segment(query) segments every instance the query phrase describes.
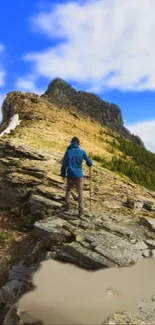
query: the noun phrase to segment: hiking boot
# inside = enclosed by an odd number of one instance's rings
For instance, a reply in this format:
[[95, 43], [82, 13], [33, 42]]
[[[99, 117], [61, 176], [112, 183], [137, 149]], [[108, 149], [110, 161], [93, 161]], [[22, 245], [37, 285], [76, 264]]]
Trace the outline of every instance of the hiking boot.
[[64, 203], [66, 204], [63, 204], [62, 209], [67, 212], [70, 210], [70, 207], [68, 203]]
[[80, 218], [84, 216], [84, 212], [82, 208], [78, 213], [78, 217]]

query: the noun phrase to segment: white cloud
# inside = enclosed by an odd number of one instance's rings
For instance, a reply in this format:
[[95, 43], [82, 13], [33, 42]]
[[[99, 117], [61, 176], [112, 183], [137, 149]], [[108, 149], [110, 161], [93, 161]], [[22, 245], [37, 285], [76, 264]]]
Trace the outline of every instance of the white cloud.
[[23, 78], [18, 78], [17, 82], [16, 80], [16, 85], [18, 88], [25, 89], [34, 89], [34, 82], [31, 80], [26, 80]]
[[147, 149], [155, 153], [155, 119], [154, 119], [150, 121], [143, 121], [131, 124], [126, 126], [131, 132], [140, 136], [144, 143]]
[[5, 48], [3, 44], [0, 44], [0, 53], [4, 52]]
[[21, 77], [17, 78], [15, 85], [17, 89], [18, 90], [26, 92], [30, 92], [35, 93], [40, 95], [41, 94], [45, 91], [44, 90], [37, 87], [36, 84], [36, 76], [24, 76], [26, 77]]
[[[28, 53], [25, 57], [25, 59], [34, 63], [34, 71], [39, 75], [49, 78], [59, 76], [67, 80], [89, 84], [89, 89], [95, 89], [99, 92], [106, 87], [124, 90], [155, 90], [155, 66], [154, 62], [155, 54], [155, 44], [154, 40], [155, 30], [155, 21], [154, 17], [155, 7], [155, 0], [88, 0], [82, 3], [69, 2], [61, 4], [53, 5], [50, 10], [36, 14], [31, 20], [31, 27], [34, 32], [42, 33], [48, 37], [51, 42], [51, 46], [43, 51], [34, 53]], [[57, 42], [52, 44], [53, 40]]]
[[5, 49], [4, 45], [2, 44], [0, 44], [0, 87], [4, 86], [5, 85], [5, 81], [6, 73], [4, 70], [2, 62], [3, 61], [1, 56], [3, 53]]

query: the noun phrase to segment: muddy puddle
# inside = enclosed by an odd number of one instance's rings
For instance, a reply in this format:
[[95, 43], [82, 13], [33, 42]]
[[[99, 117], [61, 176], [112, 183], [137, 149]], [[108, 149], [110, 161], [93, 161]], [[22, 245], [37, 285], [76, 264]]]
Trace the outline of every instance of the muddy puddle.
[[155, 295], [155, 259], [141, 259], [138, 263], [131, 267], [112, 269], [107, 269], [96, 271], [87, 271], [70, 264], [66, 264], [51, 260], [46, 261], [42, 263], [40, 269], [35, 273], [33, 282], [36, 287], [34, 291], [27, 293], [19, 302], [19, 309], [27, 312], [36, 319], [40, 320], [45, 324], [101, 324], [104, 320], [115, 312], [124, 312], [122, 311], [135, 312], [138, 310], [138, 306], [141, 300], [150, 298]]

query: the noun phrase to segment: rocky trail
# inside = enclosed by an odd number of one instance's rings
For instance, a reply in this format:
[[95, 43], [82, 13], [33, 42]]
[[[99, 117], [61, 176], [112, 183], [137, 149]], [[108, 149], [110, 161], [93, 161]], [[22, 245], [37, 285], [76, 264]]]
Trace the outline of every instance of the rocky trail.
[[[92, 178], [93, 205], [90, 213], [89, 208], [89, 181], [85, 180], [84, 192], [86, 204], [85, 215], [80, 219], [76, 218], [76, 202], [72, 199], [72, 209], [68, 214], [62, 210], [65, 185], [60, 179], [58, 168], [59, 156], [47, 156], [40, 152], [29, 151], [25, 148], [16, 147], [10, 142], [4, 149], [9, 151], [9, 157], [2, 158], [3, 168], [7, 168], [8, 162], [10, 166], [1, 185], [1, 193], [5, 196], [9, 186], [9, 197], [7, 202], [10, 206], [10, 211], [6, 212], [6, 216], [1, 218], [1, 229], [7, 228], [7, 232], [15, 230], [13, 242], [6, 251], [8, 258], [4, 272], [4, 281], [10, 269], [9, 278], [3, 285], [0, 292], [4, 319], [4, 324], [20, 324], [21, 319], [14, 305], [23, 294], [33, 288], [31, 276], [42, 261], [52, 259], [68, 262], [89, 270], [98, 270], [104, 268], [115, 268], [134, 265], [140, 258], [155, 257], [155, 229], [154, 216], [155, 206], [154, 193], [141, 188], [102, 170], [94, 168]], [[1, 259], [3, 266], [6, 264]]]

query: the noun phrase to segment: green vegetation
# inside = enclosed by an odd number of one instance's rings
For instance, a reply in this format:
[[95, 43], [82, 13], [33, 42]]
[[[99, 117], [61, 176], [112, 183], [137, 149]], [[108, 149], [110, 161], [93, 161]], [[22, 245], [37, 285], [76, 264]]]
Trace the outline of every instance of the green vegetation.
[[120, 136], [118, 139], [119, 143], [120, 143], [119, 148], [119, 150], [123, 152], [128, 156], [132, 158], [138, 165], [142, 165], [152, 170], [155, 170], [155, 154], [152, 153], [146, 150], [145, 148], [138, 145], [131, 141], [127, 140]]
[[21, 138], [23, 137], [24, 129], [25, 129], [31, 126], [31, 121], [29, 120], [24, 120], [26, 121], [22, 121], [20, 125], [15, 128], [15, 129], [11, 131], [11, 137], [16, 138]]
[[12, 239], [11, 238], [9, 233], [9, 235], [5, 232], [4, 231], [0, 231], [0, 248], [3, 248], [7, 247], [10, 243]]
[[110, 141], [106, 140], [107, 143], [111, 145], [112, 148], [117, 149], [118, 147], [118, 146], [117, 142], [113, 139], [113, 141]]
[[103, 167], [105, 167], [103, 165], [106, 165], [106, 162], [103, 156], [97, 155], [93, 155], [91, 154], [90, 156], [92, 159], [101, 163]]
[[102, 167], [108, 168], [109, 169], [120, 173], [125, 175], [135, 182], [151, 190], [155, 190], [155, 155], [144, 148], [138, 145], [131, 141], [127, 140], [120, 136], [118, 137], [119, 145], [115, 140], [109, 143], [113, 148], [117, 148], [124, 153], [123, 157], [119, 158], [113, 155], [112, 161], [106, 162], [103, 156], [96, 155], [91, 158], [101, 163]]
[[70, 115], [71, 115], [77, 119], [80, 119], [79, 115], [75, 112], [72, 112], [71, 110]]

